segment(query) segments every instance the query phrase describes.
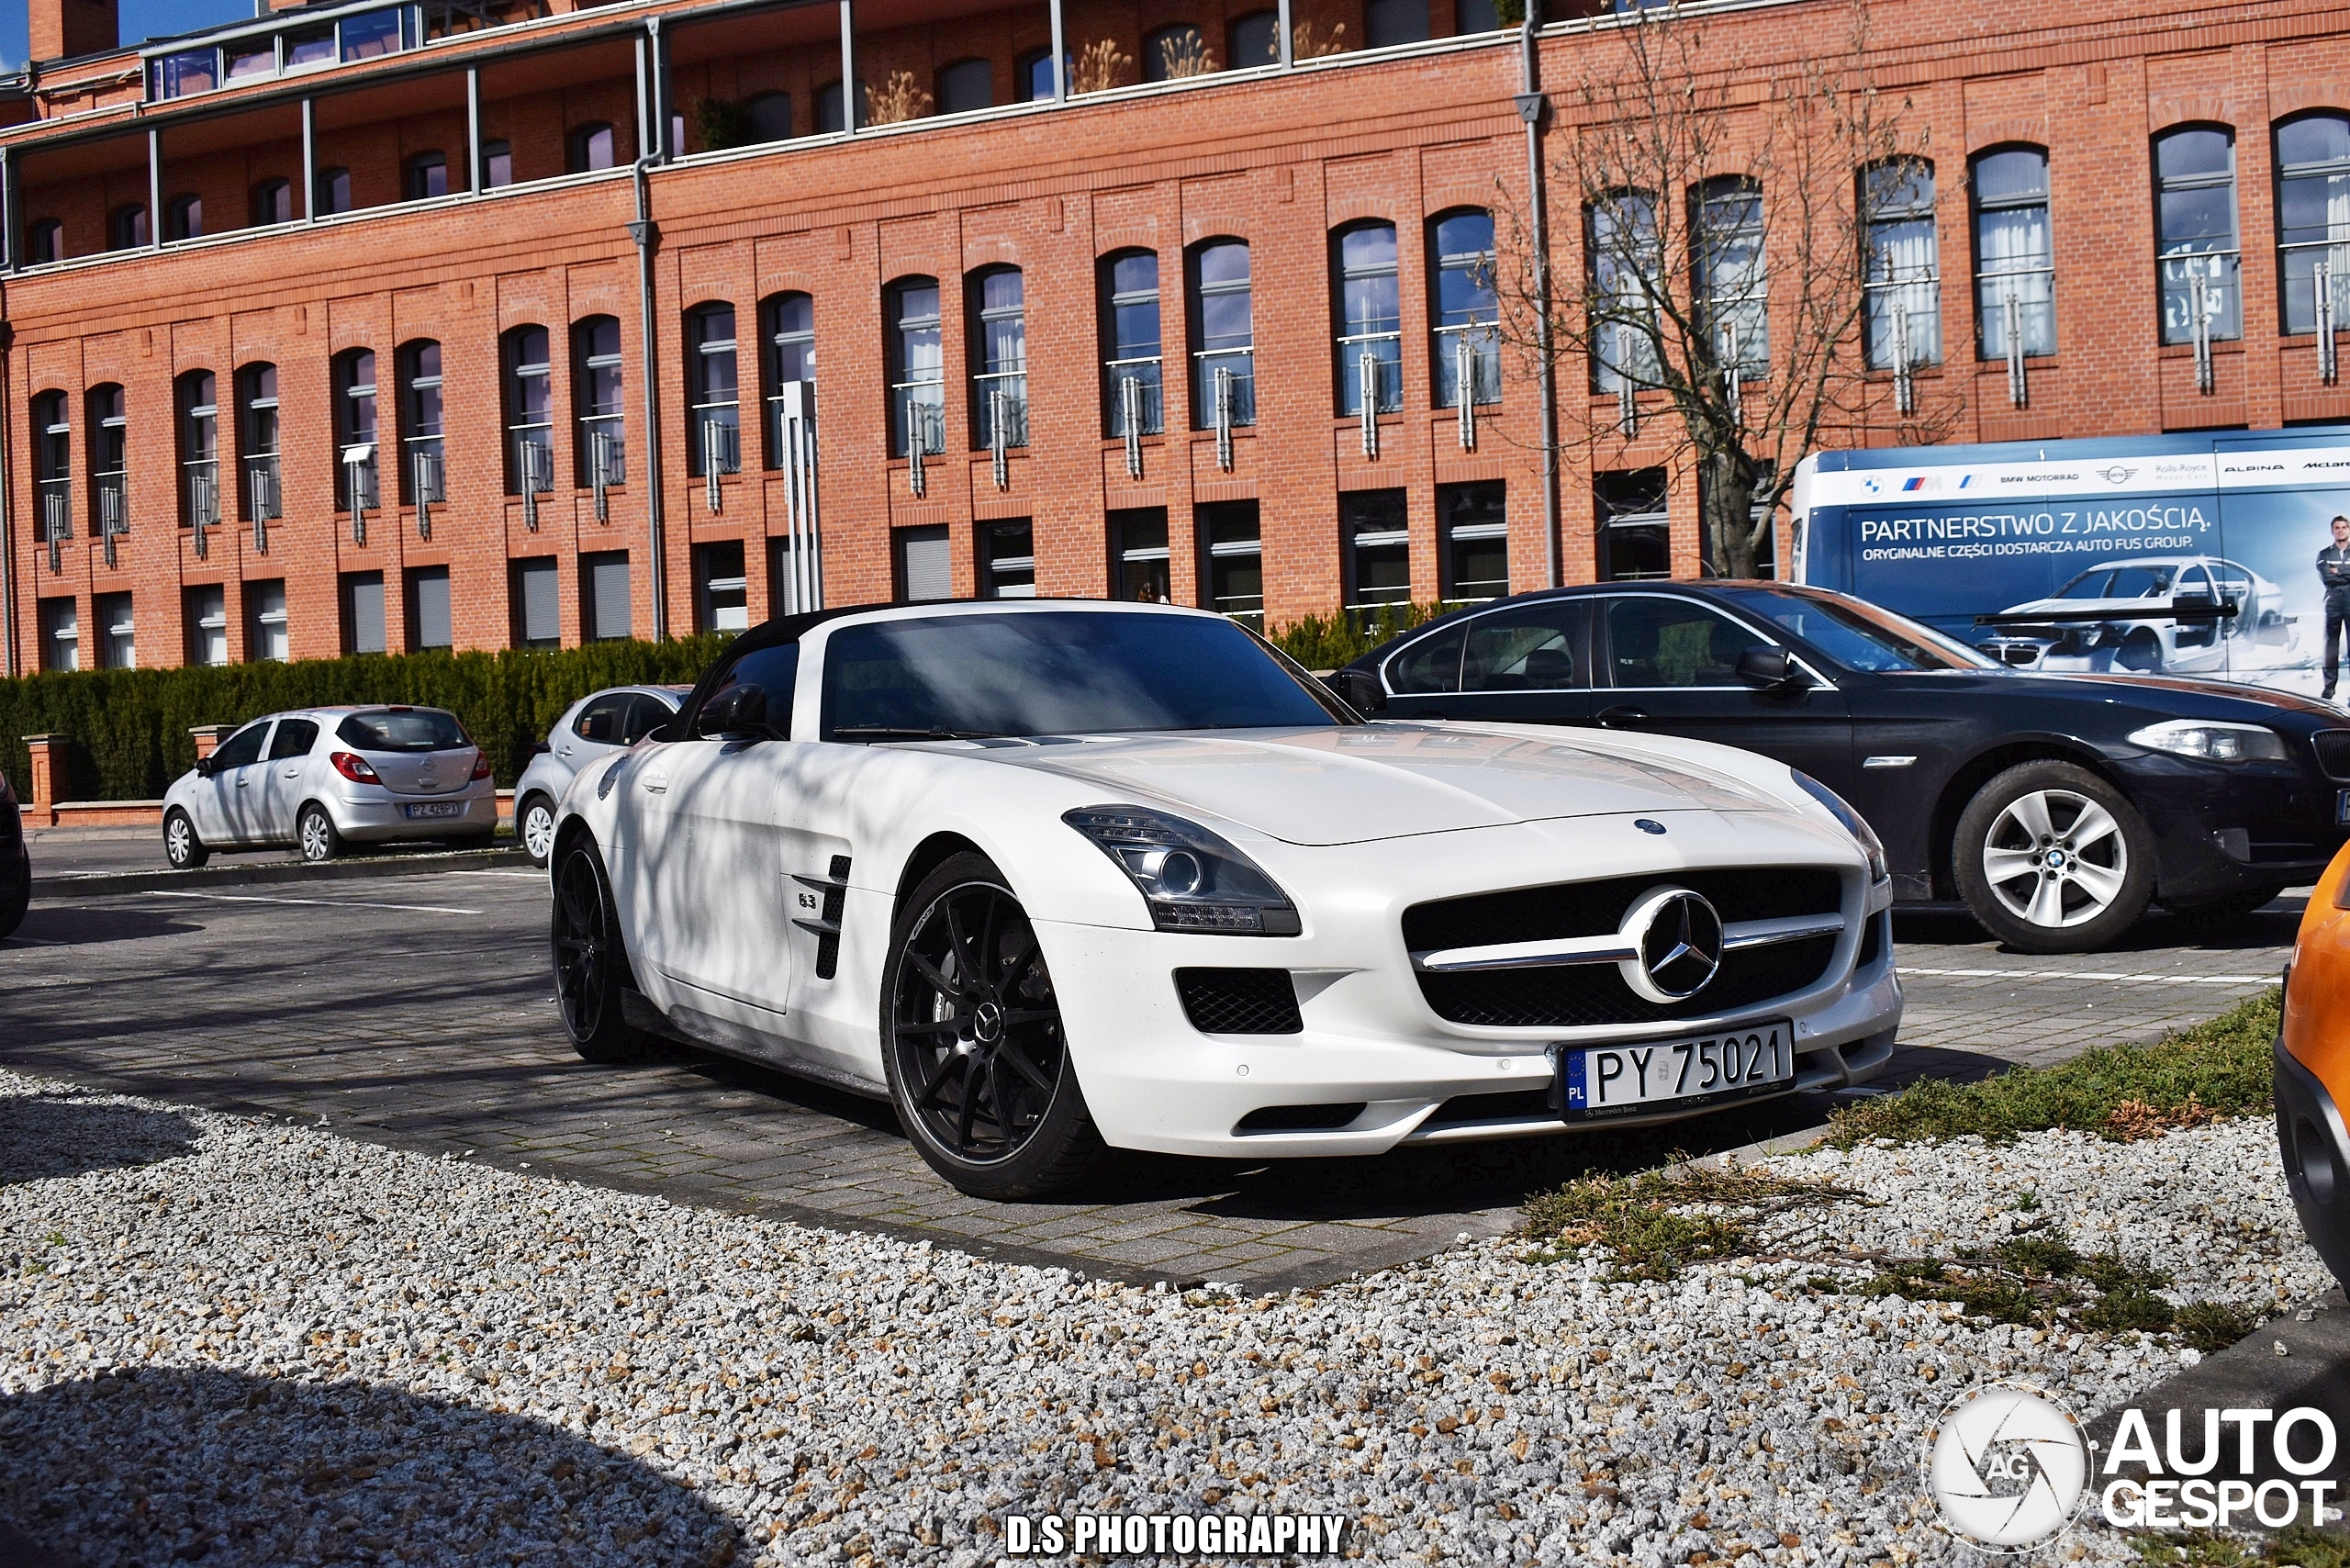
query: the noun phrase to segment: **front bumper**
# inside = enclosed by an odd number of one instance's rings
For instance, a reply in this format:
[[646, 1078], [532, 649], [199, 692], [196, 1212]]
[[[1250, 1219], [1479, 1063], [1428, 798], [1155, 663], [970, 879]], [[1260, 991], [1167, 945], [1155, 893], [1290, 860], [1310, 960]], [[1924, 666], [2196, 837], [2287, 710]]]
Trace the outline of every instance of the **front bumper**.
[[2336, 1104], [2322, 1081], [2288, 1050], [2280, 1036], [2274, 1047], [2274, 1097], [2279, 1147], [2290, 1194], [2306, 1236], [2338, 1280], [2350, 1283], [2350, 1133]]
[[[380, 790], [366, 798], [336, 797], [328, 802], [339, 834], [345, 839], [359, 842], [381, 842], [408, 839], [431, 840], [495, 832], [498, 819], [498, 807], [493, 782], [486, 779], [464, 794], [438, 797], [397, 797]], [[460, 803], [465, 808], [463, 816], [411, 820], [405, 815], [405, 805], [429, 803]]]
[[2157, 894], [2169, 904], [2201, 903], [2243, 890], [2312, 883], [2345, 839], [2335, 820], [2336, 796], [2344, 787], [2290, 762], [2223, 767], [2152, 752], [2115, 762], [2126, 790], [2143, 814], [2157, 841]]

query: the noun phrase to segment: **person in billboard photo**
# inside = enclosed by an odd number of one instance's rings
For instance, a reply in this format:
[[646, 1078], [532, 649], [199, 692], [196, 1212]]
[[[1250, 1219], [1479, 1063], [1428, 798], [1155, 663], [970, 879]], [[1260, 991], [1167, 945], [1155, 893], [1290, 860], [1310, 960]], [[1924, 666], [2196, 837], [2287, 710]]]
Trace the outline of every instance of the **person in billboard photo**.
[[2341, 644], [2346, 618], [2350, 618], [2350, 517], [2337, 514], [2331, 521], [2332, 543], [2318, 553], [2315, 565], [2323, 590], [2324, 628], [2323, 678], [2321, 700], [2333, 700], [2338, 682]]

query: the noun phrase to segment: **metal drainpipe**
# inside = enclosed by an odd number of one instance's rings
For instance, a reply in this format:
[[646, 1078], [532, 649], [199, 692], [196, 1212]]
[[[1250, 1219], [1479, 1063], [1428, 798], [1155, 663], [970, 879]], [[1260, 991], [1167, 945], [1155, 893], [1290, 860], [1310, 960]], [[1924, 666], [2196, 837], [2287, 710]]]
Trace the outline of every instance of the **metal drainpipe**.
[[1545, 177], [1542, 158], [1542, 125], [1547, 101], [1540, 89], [1538, 35], [1541, 24], [1540, 0], [1528, 0], [1521, 33], [1522, 90], [1516, 101], [1527, 131], [1529, 196], [1536, 244], [1537, 338], [1542, 449], [1545, 580], [1550, 587], [1561, 584], [1561, 530], [1557, 406], [1558, 402], [1551, 326], [1552, 294]]
[[5, 616], [6, 673], [11, 679], [21, 674], [18, 635], [17, 586], [14, 551], [13, 463], [14, 430], [11, 415], [13, 326], [6, 319], [5, 285], [0, 285], [0, 616]]
[[628, 225], [628, 232], [638, 249], [641, 295], [643, 399], [645, 415], [645, 474], [652, 594], [652, 635], [655, 642], [668, 637], [666, 593], [666, 553], [660, 435], [654, 252], [659, 240], [658, 227], [651, 218], [649, 206], [649, 157], [640, 157], [634, 166], [636, 219]]

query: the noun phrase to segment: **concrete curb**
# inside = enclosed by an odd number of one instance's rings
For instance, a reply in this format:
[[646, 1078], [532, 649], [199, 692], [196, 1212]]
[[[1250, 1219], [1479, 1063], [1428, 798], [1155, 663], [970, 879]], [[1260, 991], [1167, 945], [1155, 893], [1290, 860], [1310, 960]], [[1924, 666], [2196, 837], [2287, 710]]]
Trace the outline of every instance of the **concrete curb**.
[[245, 865], [212, 866], [198, 869], [86, 873], [44, 878], [37, 873], [30, 891], [33, 902], [69, 902], [79, 899], [168, 889], [196, 890], [215, 887], [426, 875], [464, 869], [531, 867], [530, 856], [518, 846], [488, 849], [344, 858], [316, 865], [297, 861], [266, 861]]

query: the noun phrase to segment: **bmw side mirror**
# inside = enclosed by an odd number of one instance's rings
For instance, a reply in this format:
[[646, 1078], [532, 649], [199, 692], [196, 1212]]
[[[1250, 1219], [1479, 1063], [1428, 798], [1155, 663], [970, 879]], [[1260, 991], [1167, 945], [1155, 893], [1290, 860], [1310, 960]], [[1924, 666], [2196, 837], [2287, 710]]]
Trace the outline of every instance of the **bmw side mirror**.
[[702, 738], [738, 740], [770, 738], [773, 734], [767, 722], [767, 692], [762, 685], [746, 682], [725, 689], [704, 704], [697, 722], [697, 731]]
[[1742, 650], [1735, 664], [1735, 675], [1742, 682], [1762, 691], [1789, 688], [1798, 683], [1800, 677], [1791, 655], [1784, 648], [1754, 646]]
[[1386, 694], [1377, 676], [1370, 671], [1348, 667], [1322, 677], [1324, 684], [1343, 701], [1359, 713], [1371, 715], [1382, 712], [1387, 709]]

